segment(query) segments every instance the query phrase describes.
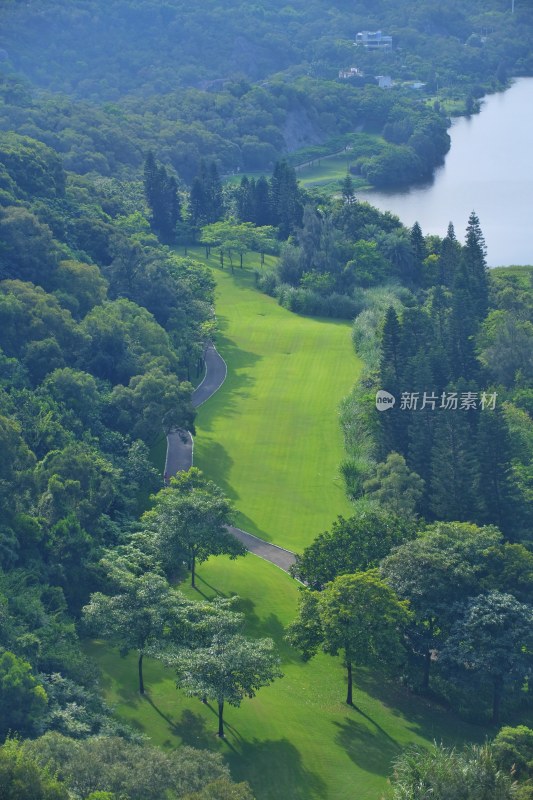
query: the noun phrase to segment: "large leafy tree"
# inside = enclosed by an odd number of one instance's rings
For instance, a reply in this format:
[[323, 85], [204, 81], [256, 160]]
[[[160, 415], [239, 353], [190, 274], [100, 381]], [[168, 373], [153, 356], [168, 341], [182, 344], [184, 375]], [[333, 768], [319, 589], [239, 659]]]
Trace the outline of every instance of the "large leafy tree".
[[249, 640], [239, 634], [229, 635], [224, 631], [215, 635], [209, 646], [192, 650], [185, 650], [176, 658], [176, 665], [178, 678], [177, 685], [191, 695], [216, 700], [218, 708], [218, 735], [224, 737], [224, 703], [239, 707], [244, 697], [254, 697], [259, 688], [269, 684], [275, 679], [282, 676], [279, 666], [280, 662], [275, 652], [273, 640], [267, 638], [263, 639]]
[[228, 530], [226, 526], [230, 523], [232, 510], [230, 502], [213, 482], [207, 480], [198, 469], [193, 468], [188, 472], [181, 474], [171, 480], [171, 485], [155, 495], [153, 508], [144, 514], [142, 520], [144, 528], [152, 536], [157, 551], [166, 571], [171, 574], [176, 570], [182, 561], [187, 561], [191, 572], [191, 585], [195, 586], [196, 564], [204, 561], [212, 555], [228, 554], [232, 559], [245, 554], [246, 550]]
[[313, 656], [319, 649], [331, 655], [337, 655], [342, 651], [347, 672], [347, 704], [353, 705], [352, 669], [357, 666], [385, 670], [399, 666], [403, 656], [402, 633], [409, 621], [410, 616], [407, 602], [398, 599], [395, 593], [379, 576], [376, 570], [348, 575], [341, 575], [328, 584], [322, 592], [302, 591], [298, 616], [288, 629], [287, 637], [290, 643], [302, 651], [305, 659]]
[[46, 709], [47, 697], [45, 690], [38, 682], [32, 672], [30, 664], [9, 651], [5, 651], [0, 656], [0, 707], [2, 711], [0, 719], [0, 738], [3, 739], [10, 732], [24, 734], [31, 734]]
[[339, 517], [333, 524], [331, 530], [320, 534], [297, 558], [296, 563], [291, 569], [292, 574], [312, 589], [319, 590], [339, 575], [363, 571], [374, 567], [396, 546], [413, 537], [415, 532], [415, 526], [411, 521], [383, 510], [372, 510], [346, 519]]
[[[227, 796], [232, 799], [231, 789], [235, 786], [231, 781], [229, 771], [220, 754], [183, 746], [166, 751], [161, 748], [145, 743], [132, 743], [116, 736], [92, 736], [80, 741], [49, 731], [37, 740], [25, 742], [22, 746], [24, 755], [58, 774], [75, 797], [92, 798], [96, 800], [105, 800], [126, 797], [130, 800], [160, 800], [164, 797], [183, 798], [194, 792], [201, 793], [217, 783], [222, 787], [220, 795], [214, 795], [218, 800]], [[250, 794], [235, 794], [235, 800], [250, 800]], [[212, 795], [204, 795], [211, 800]]]
[[122, 656], [133, 650], [138, 654], [138, 668], [139, 692], [144, 695], [143, 664], [144, 654], [158, 655], [163, 649], [163, 642], [166, 626], [172, 617], [175, 621], [187, 605], [187, 601], [179, 594], [171, 590], [166, 580], [160, 575], [148, 572], [140, 576], [136, 576], [123, 570], [116, 570], [113, 577], [117, 587], [116, 595], [106, 595], [99, 592], [92, 595], [90, 603], [83, 608], [84, 621], [89, 630], [107, 639], [119, 648]]
[[1, 796], [7, 800], [27, 800], [32, 797], [41, 800], [68, 800], [71, 796], [65, 785], [58, 780], [45, 765], [40, 766], [35, 758], [25, 752], [23, 744], [15, 739], [8, 739], [0, 748], [0, 786]]
[[182, 429], [194, 432], [194, 424], [195, 412], [191, 402], [192, 386], [187, 382], [180, 381], [178, 377], [161, 369], [152, 369], [143, 374], [132, 377], [128, 386], [119, 385], [114, 387], [110, 400], [115, 418], [115, 423], [118, 429], [151, 444], [163, 431], [167, 433], [173, 429]]
[[519, 687], [533, 674], [533, 607], [519, 602], [511, 595], [494, 591], [472, 598], [463, 605], [440, 656], [441, 661], [457, 674], [477, 673], [492, 684], [492, 722], [499, 723], [501, 703], [506, 685], [513, 683]]
[[494, 557], [494, 549], [500, 546], [502, 538], [498, 530], [492, 527], [481, 528], [464, 523], [435, 523], [418, 537], [401, 545], [382, 561], [380, 569], [383, 576], [400, 597], [409, 601], [414, 617], [408, 631], [408, 638], [414, 653], [423, 658], [423, 669], [422, 688], [428, 688], [433, 653], [441, 646], [453, 620], [451, 610], [458, 598], [467, 598], [478, 594], [486, 577], [489, 563]]

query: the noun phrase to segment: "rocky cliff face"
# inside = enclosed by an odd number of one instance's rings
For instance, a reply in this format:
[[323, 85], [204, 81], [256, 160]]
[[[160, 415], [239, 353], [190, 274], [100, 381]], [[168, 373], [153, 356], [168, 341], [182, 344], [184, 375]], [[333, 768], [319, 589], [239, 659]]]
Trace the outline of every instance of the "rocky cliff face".
[[296, 106], [288, 111], [282, 132], [286, 145], [287, 152], [292, 152], [300, 148], [315, 144], [319, 144], [323, 142], [325, 138], [324, 133], [316, 122], [311, 117], [307, 109], [302, 106]]

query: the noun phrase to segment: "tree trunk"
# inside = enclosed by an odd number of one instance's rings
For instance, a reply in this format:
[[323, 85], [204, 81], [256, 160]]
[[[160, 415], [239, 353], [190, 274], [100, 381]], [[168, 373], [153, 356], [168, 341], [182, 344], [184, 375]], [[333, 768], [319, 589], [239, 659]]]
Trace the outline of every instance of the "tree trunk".
[[140, 695], [144, 695], [143, 666], [142, 668], [143, 660], [143, 653], [139, 653], [138, 666], [139, 688]]
[[218, 702], [218, 737], [224, 737], [224, 725], [223, 718], [224, 700]]
[[424, 668], [422, 684], [422, 689], [426, 692], [429, 688], [429, 684], [431, 661], [431, 652], [428, 647], [424, 656]]
[[265, 257], [265, 256], [264, 252], [261, 252], [261, 265], [264, 265]]
[[347, 661], [347, 682], [348, 682], [346, 703], [351, 706], [353, 705], [352, 688], [352, 665], [351, 661]]
[[243, 255], [241, 251], [240, 256], [240, 267], [242, 270], [243, 266]]
[[492, 724], [499, 724], [500, 715], [500, 711], [501, 701], [503, 693], [503, 680], [502, 676], [496, 676], [494, 679], [493, 696]]
[[195, 588], [195, 555], [196, 554], [192, 553], [191, 558], [191, 584], [192, 588]]

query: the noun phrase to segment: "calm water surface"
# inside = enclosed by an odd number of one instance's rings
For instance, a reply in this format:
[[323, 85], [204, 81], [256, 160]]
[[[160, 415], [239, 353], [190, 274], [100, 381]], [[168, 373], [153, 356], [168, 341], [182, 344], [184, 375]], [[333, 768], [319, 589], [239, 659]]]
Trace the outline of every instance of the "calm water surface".
[[458, 238], [462, 241], [470, 211], [476, 210], [487, 244], [489, 265], [533, 264], [533, 78], [520, 78], [505, 92], [489, 96], [484, 99], [481, 113], [470, 118], [461, 118], [455, 121], [450, 131], [451, 147], [443, 166], [438, 169], [431, 185], [394, 193], [374, 192], [361, 193], [359, 198], [367, 200], [380, 209], [394, 212], [407, 226], [419, 221], [424, 234], [434, 233], [444, 237], [449, 221], [453, 221]]

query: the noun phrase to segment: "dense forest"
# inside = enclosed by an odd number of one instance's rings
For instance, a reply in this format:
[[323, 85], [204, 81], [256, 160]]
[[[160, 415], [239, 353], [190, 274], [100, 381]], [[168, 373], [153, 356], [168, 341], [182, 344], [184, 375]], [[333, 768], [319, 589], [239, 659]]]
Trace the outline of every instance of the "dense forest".
[[[389, 0], [237, 4], [83, 0], [7, 0], [0, 9], [0, 791], [9, 798], [253, 800], [235, 755], [227, 760], [202, 739], [196, 747], [161, 748], [105, 702], [100, 671], [86, 644], [95, 638], [134, 658], [139, 697], [149, 697], [143, 658], [169, 668], [175, 688], [213, 710], [221, 740], [229, 728], [223, 712], [279, 680], [287, 662], [340, 655], [346, 674], [346, 704], [355, 709], [353, 689], [359, 674], [377, 674], [380, 682], [479, 726], [491, 723], [491, 742], [454, 749], [442, 744], [387, 751], [375, 772], [393, 776], [387, 790], [393, 800], [423, 800], [415, 788], [420, 775], [436, 800], [477, 800], [480, 783], [489, 787], [484, 800], [533, 797], [532, 671], [533, 667], [533, 272], [529, 268], [488, 271], [482, 223], [472, 211], [463, 238], [450, 223], [446, 237], [431, 236], [357, 199], [358, 185], [404, 185], [428, 178], [449, 150], [450, 113], [476, 112], [479, 97], [533, 71], [531, 7], [517, 0], [514, 14], [503, 0], [438, 3]], [[227, 530], [237, 510], [220, 487], [198, 469], [163, 477], [155, 451], [171, 430], [196, 432], [193, 388], [203, 376], [205, 349], [217, 336], [214, 264], [226, 274], [244, 274], [253, 253], [255, 291], [293, 314], [353, 322], [352, 342], [365, 367], [339, 414], [347, 453], [339, 469], [353, 514], [336, 520], [297, 555], [291, 574], [302, 583], [297, 615], [281, 633], [258, 628], [253, 598], [190, 596], [185, 579], [212, 556], [241, 560], [247, 551]], [[353, 165], [333, 197], [299, 185], [295, 164], [352, 146]], [[393, 47], [375, 52], [353, 45], [357, 31], [379, 29], [393, 38]], [[394, 398], [393, 408], [379, 412], [375, 400], [382, 392]], [[377, 74], [393, 76], [391, 91], [376, 85]], [[358, 71], [347, 81], [337, 75], [356, 62]], [[252, 793], [265, 798], [257, 773]]]
[[[516, 14], [510, 15], [505, 0], [441, 6], [434, 3], [359, 3], [355, 11], [346, 4], [296, 3], [290, 6], [237, 4], [199, 9], [186, 4], [114, 3], [112, 9], [96, 0], [63, 4], [45, 0], [28, 4], [8, 2], [0, 10], [0, 66], [6, 78], [0, 128], [12, 128], [45, 142], [63, 155], [67, 168], [79, 173], [95, 172], [104, 175], [135, 174], [148, 146], [187, 183], [191, 183], [202, 157], [215, 159], [220, 171], [267, 170], [283, 155], [299, 151], [304, 162], [309, 148], [326, 145], [331, 150], [347, 144], [342, 138], [359, 129], [376, 134], [369, 160], [356, 165], [370, 184], [405, 183], [428, 176], [447, 150], [447, 100], [473, 111], [482, 93], [504, 87], [511, 75], [531, 74], [531, 8], [517, 3]], [[353, 45], [357, 30], [384, 29], [394, 37], [392, 51], [369, 51]], [[337, 80], [338, 71], [354, 62], [364, 77], [346, 81]], [[375, 75], [390, 74], [397, 84], [393, 93], [377, 87]], [[411, 87], [417, 80], [426, 86], [422, 95]]]

